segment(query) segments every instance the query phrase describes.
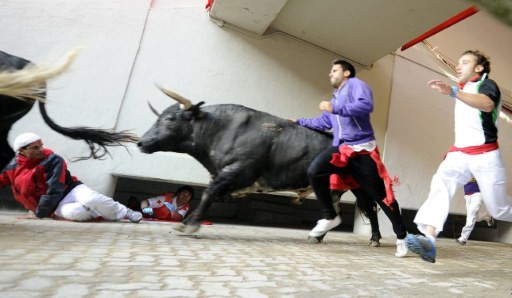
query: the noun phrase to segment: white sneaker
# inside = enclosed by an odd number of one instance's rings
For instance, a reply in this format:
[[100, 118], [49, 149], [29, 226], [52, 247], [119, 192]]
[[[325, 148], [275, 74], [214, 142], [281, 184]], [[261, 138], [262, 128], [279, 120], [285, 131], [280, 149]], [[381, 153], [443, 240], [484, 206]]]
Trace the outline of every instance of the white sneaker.
[[463, 239], [462, 238], [461, 236], [460, 238], [456, 239], [456, 242], [460, 245], [464, 245], [462, 246], [466, 245], [467, 241]]
[[130, 210], [132, 209], [127, 208], [127, 211], [126, 218], [130, 220], [131, 222], [136, 223], [140, 222], [140, 221], [142, 218], [143, 217], [141, 213], [136, 211]]
[[341, 219], [339, 215], [334, 218], [334, 219], [330, 220], [326, 219], [322, 219], [317, 221], [317, 225], [310, 231], [309, 236], [312, 237], [318, 237], [323, 235], [340, 224], [341, 223]]
[[397, 247], [396, 248], [395, 256], [401, 258], [406, 256], [408, 252], [408, 249], [404, 239], [397, 239], [396, 244]]

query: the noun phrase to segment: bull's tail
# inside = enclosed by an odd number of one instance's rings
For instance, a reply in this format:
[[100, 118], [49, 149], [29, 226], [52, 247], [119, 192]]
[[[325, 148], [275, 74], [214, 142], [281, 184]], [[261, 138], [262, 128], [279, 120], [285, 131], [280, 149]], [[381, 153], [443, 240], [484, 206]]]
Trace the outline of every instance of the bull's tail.
[[45, 101], [44, 93], [46, 88], [45, 85], [46, 80], [53, 78], [67, 70], [70, 65], [78, 53], [78, 49], [72, 49], [60, 63], [54, 66], [47, 66], [30, 64], [21, 70], [11, 71], [0, 71], [0, 94], [24, 100], [34, 100]]
[[138, 140], [137, 136], [126, 131], [116, 132], [108, 130], [91, 128], [82, 126], [69, 128], [62, 127], [55, 123], [48, 115], [45, 108], [45, 104], [43, 102], [39, 102], [39, 108], [45, 123], [55, 131], [63, 135], [76, 140], [82, 140], [86, 142], [89, 147], [91, 154], [87, 157], [81, 157], [76, 160], [83, 160], [91, 158], [96, 159], [102, 159], [105, 155], [110, 154], [107, 148], [109, 146], [125, 146], [123, 142], [136, 143]]

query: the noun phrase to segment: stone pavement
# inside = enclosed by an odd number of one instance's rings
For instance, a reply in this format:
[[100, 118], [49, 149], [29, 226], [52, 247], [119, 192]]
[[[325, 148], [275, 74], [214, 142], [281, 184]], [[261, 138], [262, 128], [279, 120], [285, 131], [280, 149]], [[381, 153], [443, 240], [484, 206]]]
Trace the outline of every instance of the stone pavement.
[[323, 244], [305, 244], [306, 230], [215, 224], [203, 227], [193, 236], [182, 235], [171, 229], [171, 224], [145, 221], [138, 224], [126, 222], [79, 223], [64, 221], [29, 219], [19, 219], [24, 213], [0, 212], [0, 297], [242, 297], [350, 297], [354, 296], [389, 297], [429, 296], [433, 297], [462, 296], [512, 297], [512, 245], [496, 243], [472, 241], [465, 247], [458, 246], [453, 239], [438, 239], [438, 259], [435, 264], [427, 263], [412, 255], [402, 259], [394, 258], [394, 238], [383, 238], [381, 248], [367, 247], [368, 238], [349, 233], [333, 232], [327, 235]]

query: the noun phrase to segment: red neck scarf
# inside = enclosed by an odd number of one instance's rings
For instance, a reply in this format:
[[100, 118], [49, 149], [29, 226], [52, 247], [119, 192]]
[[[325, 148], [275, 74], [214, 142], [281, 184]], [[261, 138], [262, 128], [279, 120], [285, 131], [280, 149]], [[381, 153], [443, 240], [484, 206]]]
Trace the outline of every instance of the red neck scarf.
[[464, 83], [458, 83], [458, 86], [459, 90], [462, 90], [467, 82], [469, 81], [470, 82], [475, 82], [481, 79], [481, 76], [478, 74], [476, 75], [469, 80]]

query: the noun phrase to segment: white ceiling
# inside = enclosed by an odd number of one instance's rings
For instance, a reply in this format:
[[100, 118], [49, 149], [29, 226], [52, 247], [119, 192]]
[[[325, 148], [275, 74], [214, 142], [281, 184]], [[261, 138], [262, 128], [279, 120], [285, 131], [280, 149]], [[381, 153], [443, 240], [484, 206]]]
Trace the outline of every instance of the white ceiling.
[[216, 0], [210, 12], [210, 17], [220, 25], [226, 25], [240, 29], [257, 36], [263, 36], [272, 32], [279, 31], [337, 54], [350, 60], [362, 66], [368, 67], [387, 54], [393, 52], [402, 45], [472, 5], [460, 0], [304, 0]]

